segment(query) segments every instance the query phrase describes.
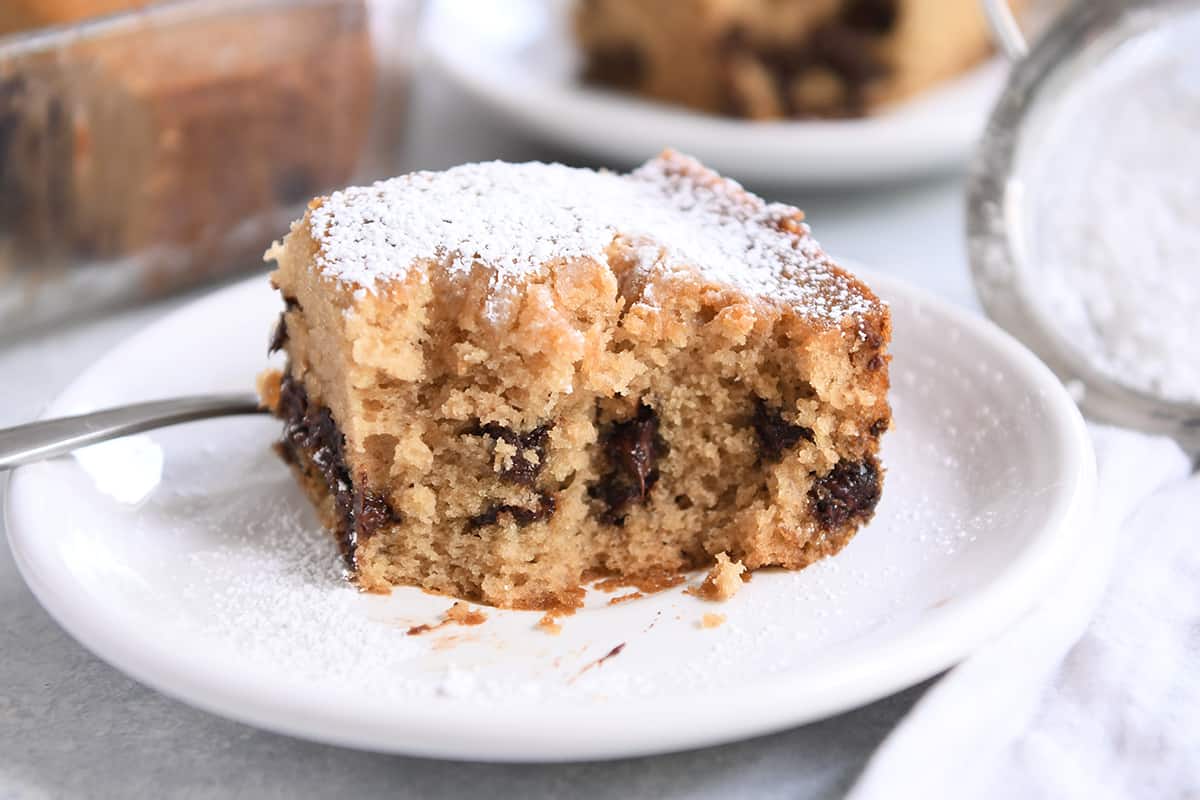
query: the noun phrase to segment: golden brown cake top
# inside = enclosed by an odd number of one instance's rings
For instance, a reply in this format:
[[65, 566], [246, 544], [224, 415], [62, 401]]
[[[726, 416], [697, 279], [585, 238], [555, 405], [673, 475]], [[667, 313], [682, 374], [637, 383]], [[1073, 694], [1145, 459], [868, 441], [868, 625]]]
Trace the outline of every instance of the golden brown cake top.
[[789, 306], [802, 316], [827, 325], [880, 310], [880, 302], [858, 281], [836, 267], [811, 235], [800, 210], [784, 204], [768, 203], [689, 157], [667, 151], [627, 175], [567, 167], [560, 164], [494, 162], [464, 165], [441, 172], [416, 172], [364, 187], [349, 188], [315, 202], [308, 215], [311, 234], [318, 247], [316, 262], [322, 273], [360, 291], [371, 291], [379, 284], [404, 279], [412, 270], [434, 262], [451, 273], [467, 274], [481, 267], [490, 272], [489, 287], [513, 287], [557, 259], [587, 258], [604, 261], [609, 247], [619, 237], [634, 245], [642, 271], [692, 269], [707, 281], [733, 287], [749, 297]]

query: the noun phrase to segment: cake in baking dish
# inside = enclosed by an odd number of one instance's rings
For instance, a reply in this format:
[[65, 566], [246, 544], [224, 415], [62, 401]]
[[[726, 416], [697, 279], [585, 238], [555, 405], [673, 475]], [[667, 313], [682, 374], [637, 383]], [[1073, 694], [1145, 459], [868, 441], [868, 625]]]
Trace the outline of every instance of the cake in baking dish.
[[272, 346], [287, 352], [287, 368], [259, 380], [263, 400], [286, 424], [279, 450], [343, 548], [356, 581], [367, 590], [405, 583], [507, 608], [550, 608], [576, 605], [583, 577], [603, 573], [633, 576], [706, 566], [721, 552], [752, 569], [772, 565], [795, 569], [838, 551], [871, 516], [881, 493], [880, 438], [891, 420], [887, 401], [890, 321], [886, 305], [821, 250], [795, 207], [767, 203], [687, 157], [668, 151], [627, 175], [546, 164], [473, 163], [441, 172], [420, 172], [317, 199], [267, 255], [278, 264], [271, 277], [285, 304]]
[[[345, 184], [356, 171], [369, 134], [377, 79], [365, 0], [317, 3], [179, 3], [151, 14], [154, 3], [126, 0], [7, 0], [0, 2], [0, 35], [18, 30], [42, 36], [0, 54], [0, 274], [11, 262], [51, 274], [74, 260], [106, 262], [143, 254], [145, 291], [178, 284], [184, 275], [211, 275], [253, 262], [265, 238], [276, 234], [314, 193]], [[123, 10], [132, 13], [71, 31], [47, 32], [43, 27], [82, 21]]]
[[757, 119], [860, 116], [890, 102], [905, 98], [975, 65], [992, 50], [985, 20], [977, 0], [584, 0], [577, 5], [573, 24], [585, 60], [585, 79], [705, 111]]

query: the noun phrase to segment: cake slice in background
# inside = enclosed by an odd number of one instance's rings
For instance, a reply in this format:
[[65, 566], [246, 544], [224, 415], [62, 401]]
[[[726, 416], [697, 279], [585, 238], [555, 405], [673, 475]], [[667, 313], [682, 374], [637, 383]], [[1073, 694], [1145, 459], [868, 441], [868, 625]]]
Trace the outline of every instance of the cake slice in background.
[[585, 57], [585, 80], [710, 112], [757, 119], [860, 116], [892, 102], [908, 98], [977, 64], [992, 51], [989, 33], [979, 3], [972, 0], [585, 0], [578, 4], [574, 20], [576, 36]]

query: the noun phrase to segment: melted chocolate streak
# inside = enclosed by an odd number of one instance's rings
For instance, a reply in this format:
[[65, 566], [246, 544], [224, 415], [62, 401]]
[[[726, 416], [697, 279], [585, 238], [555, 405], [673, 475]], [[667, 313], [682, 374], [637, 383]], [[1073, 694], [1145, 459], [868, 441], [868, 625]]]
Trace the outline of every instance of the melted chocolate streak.
[[[809, 501], [820, 524], [827, 529], [838, 529], [853, 520], [865, 519], [871, 515], [881, 496], [878, 465], [873, 458], [861, 461], [841, 461], [830, 472], [816, 480], [809, 492]], [[761, 398], [757, 398], [751, 422], [758, 438], [761, 458], [765, 462], [779, 462], [786, 452], [801, 441], [814, 442], [813, 429], [787, 422], [778, 410], [770, 407]], [[879, 420], [870, 427], [871, 436], [879, 436], [887, 426], [887, 420]]]
[[758, 437], [761, 456], [764, 461], [776, 462], [780, 461], [785, 452], [795, 446], [802, 440], [810, 443], [814, 442], [814, 432], [810, 428], [787, 422], [782, 416], [779, 410], [770, 407], [760, 398], [756, 398], [751, 423]]
[[268, 350], [268, 356], [278, 352], [285, 346], [288, 340], [288, 331], [285, 313], [281, 313], [271, 338]]
[[838, 529], [850, 521], [868, 518], [873, 512], [881, 496], [878, 466], [874, 459], [855, 462], [841, 461], [829, 473], [815, 481], [809, 493], [809, 500], [820, 524], [828, 529]]
[[[545, 449], [551, 425], [542, 425], [527, 433], [519, 433], [496, 423], [487, 423], [468, 431], [466, 435], [488, 436], [511, 445], [517, 452], [511, 457], [509, 466], [501, 471], [500, 477], [503, 481], [520, 486], [533, 487], [545, 460]], [[551, 517], [556, 509], [556, 498], [548, 492], [539, 491], [537, 505], [531, 508], [509, 504], [493, 504], [481, 513], [469, 518], [468, 530], [496, 524], [502, 515], [509, 515], [518, 525], [523, 527]], [[530, 461], [525, 454], [531, 450], [537, 455], [537, 461]]]
[[494, 504], [483, 512], [470, 518], [467, 528], [472, 529], [495, 524], [502, 514], [510, 515], [517, 524], [522, 527], [551, 517], [556, 509], [556, 502], [554, 497], [546, 492], [538, 492], [538, 505], [532, 509], [509, 504]]
[[[280, 451], [285, 460], [302, 466], [307, 471], [318, 471], [335, 501], [339, 544], [350, 565], [354, 568], [357, 547], [386, 525], [402, 521], [383, 495], [356, 487], [344, 458], [344, 438], [327, 408], [312, 404], [303, 386], [286, 374], [281, 381], [278, 415], [286, 421]], [[608, 506], [603, 519], [611, 524], [622, 525], [629, 508], [636, 503], [644, 503], [659, 477], [656, 461], [666, 453], [666, 445], [658, 434], [658, 418], [652, 408], [641, 404], [634, 418], [613, 424], [603, 438], [611, 470], [588, 494], [603, 500]], [[837, 528], [853, 520], [870, 516], [880, 497], [878, 466], [873, 459], [856, 462], [842, 462], [816, 481], [808, 494], [819, 522], [827, 528]], [[541, 426], [524, 435], [490, 422], [471, 431], [469, 435], [487, 435], [511, 444], [519, 451], [500, 478], [518, 485], [533, 486], [542, 463], [550, 426]], [[786, 422], [778, 411], [758, 398], [750, 421], [758, 437], [763, 460], [776, 461], [802, 440], [813, 442], [812, 429]], [[555, 496], [541, 490], [536, 507], [528, 508], [507, 504], [494, 504], [468, 521], [468, 530], [497, 523], [506, 514], [522, 527], [551, 517], [556, 509]], [[282, 318], [274, 339], [286, 341], [286, 328]], [[537, 464], [525, 459], [524, 452], [533, 449], [539, 456]]]
[[383, 495], [356, 487], [344, 458], [344, 439], [329, 410], [311, 403], [304, 387], [287, 374], [280, 383], [279, 414], [286, 422], [280, 449], [285, 460], [301, 465], [307, 471], [315, 470], [322, 476], [329, 492], [334, 498], [338, 518], [337, 535], [342, 551], [352, 568], [356, 565], [355, 557], [358, 545], [367, 540], [385, 525], [402, 521]]
[[[489, 436], [498, 441], [503, 441], [515, 448], [517, 452], [512, 457], [509, 466], [500, 473], [501, 479], [513, 484], [529, 487], [533, 486], [545, 460], [545, 449], [551, 425], [542, 425], [527, 433], [522, 434], [495, 423], [489, 423], [468, 431], [468, 435]], [[536, 463], [527, 459], [526, 452], [532, 450], [538, 455]]]
[[568, 683], [573, 683], [590, 670], [601, 666], [611, 659], [619, 655], [624, 649], [627, 643], [623, 642], [614, 647], [605, 655], [586, 664]]
[[653, 409], [641, 403], [634, 418], [615, 423], [602, 438], [611, 470], [595, 485], [589, 488], [589, 495], [604, 501], [607, 507], [602, 519], [607, 523], [622, 526], [632, 505], [645, 503], [651, 490], [660, 477], [656, 462], [666, 454], [667, 447], [659, 433], [659, 420]]
[[276, 326], [272, 335], [268, 350], [268, 355], [273, 354], [283, 349], [289, 339], [286, 318], [286, 312], [299, 309], [300, 305], [297, 299], [293, 297], [285, 297], [285, 311], [281, 312]]

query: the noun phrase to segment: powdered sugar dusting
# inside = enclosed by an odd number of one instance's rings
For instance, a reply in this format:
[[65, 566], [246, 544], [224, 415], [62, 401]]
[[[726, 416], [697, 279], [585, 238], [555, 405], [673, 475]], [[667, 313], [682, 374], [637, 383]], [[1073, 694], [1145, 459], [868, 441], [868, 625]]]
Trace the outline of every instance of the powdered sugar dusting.
[[[1061, 460], [1046, 449], [1056, 441], [1042, 400], [1006, 358], [1006, 350], [892, 287], [896, 337], [895, 427], [884, 438], [885, 490], [876, 518], [841, 554], [798, 573], [760, 572], [728, 604], [709, 605], [676, 589], [610, 607], [603, 592], [574, 616], [561, 618], [561, 636], [537, 629], [540, 612], [492, 611], [479, 627], [450, 626], [418, 636], [405, 635], [412, 625], [439, 621], [453, 600], [404, 588], [389, 596], [361, 594], [343, 580], [336, 545], [320, 525], [288, 471], [267, 447], [279, 431], [270, 419], [247, 417], [170, 427], [146, 437], [161, 450], [161, 478], [138, 503], [101, 494], [68, 460], [47, 464], [50, 490], [69, 474], [71, 491], [45, 534], [61, 545], [63, 581], [79, 574], [108, 593], [100, 612], [157, 662], [193, 673], [202, 666], [224, 684], [286, 690], [291, 708], [318, 705], [348, 721], [394, 719], [396, 730], [412, 724], [415, 712], [444, 714], [429, 741], [452, 755], [456, 735], [478, 737], [486, 720], [521, 733], [544, 709], [569, 728], [539, 729], [539, 736], [606, 735], [587, 708], [634, 698], [630, 712], [667, 702], [705, 709], [712, 698], [755, 687], [772, 674], [802, 687], [838, 678], [840, 665], [857, 663], [888, 641], [905, 639], [940, 609], [968, 602], [999, 578], [1048, 521], [1062, 518]], [[212, 310], [203, 304], [182, 314], [171, 330], [201, 331], [194, 347], [222, 356], [196, 362], [209, 370], [194, 380], [235, 385], [259, 363], [238, 344], [257, 339], [268, 295], [257, 289], [252, 304], [228, 303], [233, 334], [204, 325]], [[89, 465], [120, 472], [145, 454], [144, 442]], [[162, 345], [133, 343], [114, 355], [116, 366], [141, 364]], [[728, 616], [727, 624], [706, 632], [694, 623], [711, 610]], [[158, 370], [148, 390], [169, 392], [171, 379]], [[79, 389], [94, 397], [103, 391], [85, 378]], [[624, 644], [618, 655], [595, 667], [584, 668]]]
[[572, 168], [559, 164], [495, 162], [463, 165], [443, 172], [419, 172], [335, 193], [310, 212], [310, 229], [320, 248], [317, 262], [325, 274], [365, 289], [406, 276], [421, 259], [439, 263], [452, 273], [466, 274], [479, 265], [491, 271], [493, 289], [516, 285], [554, 259], [603, 258], [617, 236], [635, 242], [640, 270], [693, 268], [706, 280], [790, 305], [805, 316], [830, 324], [877, 309], [878, 302], [861, 291], [853, 280], [836, 271], [793, 207], [767, 203], [684, 156], [667, 153], [627, 175]]
[[[927, 609], [970, 593], [978, 581], [978, 553], [1021, 539], [1006, 532], [1025, 529], [1040, 498], [1024, 481], [1028, 464], [1004, 448], [1016, 432], [1040, 425], [1035, 395], [1011, 403], [1012, 375], [990, 359], [953, 359], [967, 340], [959, 328], [903, 305], [898, 320], [905, 330], [895, 368], [895, 428], [885, 439], [884, 460], [891, 465], [877, 518], [843, 553], [796, 573], [759, 573], [728, 603], [710, 604], [682, 593], [683, 586], [613, 607], [608, 594], [592, 591], [584, 610], [563, 619], [561, 636], [548, 636], [536, 627], [542, 613], [490, 610], [485, 624], [469, 628], [450, 626], [419, 636], [405, 635], [411, 625], [439, 621], [453, 600], [402, 588], [390, 597], [361, 594], [345, 581], [334, 541], [322, 530], [285, 471], [261, 446], [261, 437], [238, 435], [210, 450], [186, 448], [197, 486], [154, 497], [146, 517], [175, 519], [174, 527], [201, 533], [198, 546], [178, 564], [174, 558], [157, 569], [180, 569], [184, 576], [174, 583], [186, 606], [197, 609], [191, 631], [198, 639], [230, 646], [240, 663], [252, 663], [314, 687], [367, 687], [374, 702], [401, 704], [419, 699], [488, 706], [582, 700], [595, 702], [660, 697], [665, 692], [717, 692], [743, 681], [748, 658], [759, 678], [801, 671], [807, 661], [882, 627], [904, 626]], [[710, 610], [728, 616], [721, 628], [703, 631], [694, 622]], [[260, 476], [261, 484], [244, 486], [243, 475]], [[179, 469], [179, 453], [166, 459]]]
[[[370, 599], [357, 592], [345, 579], [343, 563], [329, 535], [311, 523], [307, 508], [290, 501], [288, 493], [278, 492], [267, 500], [238, 497], [213, 510], [203, 499], [203, 511], [222, 532], [221, 545], [188, 553], [190, 579], [178, 587], [184, 602], [202, 602], [209, 611], [201, 634], [227, 642], [244, 660], [263, 665], [288, 664], [289, 677], [300, 681], [345, 682], [388, 679], [399, 674], [409, 661], [428, 649], [405, 634], [405, 626], [370, 617]], [[190, 514], [188, 501], [175, 503], [174, 514]]]

